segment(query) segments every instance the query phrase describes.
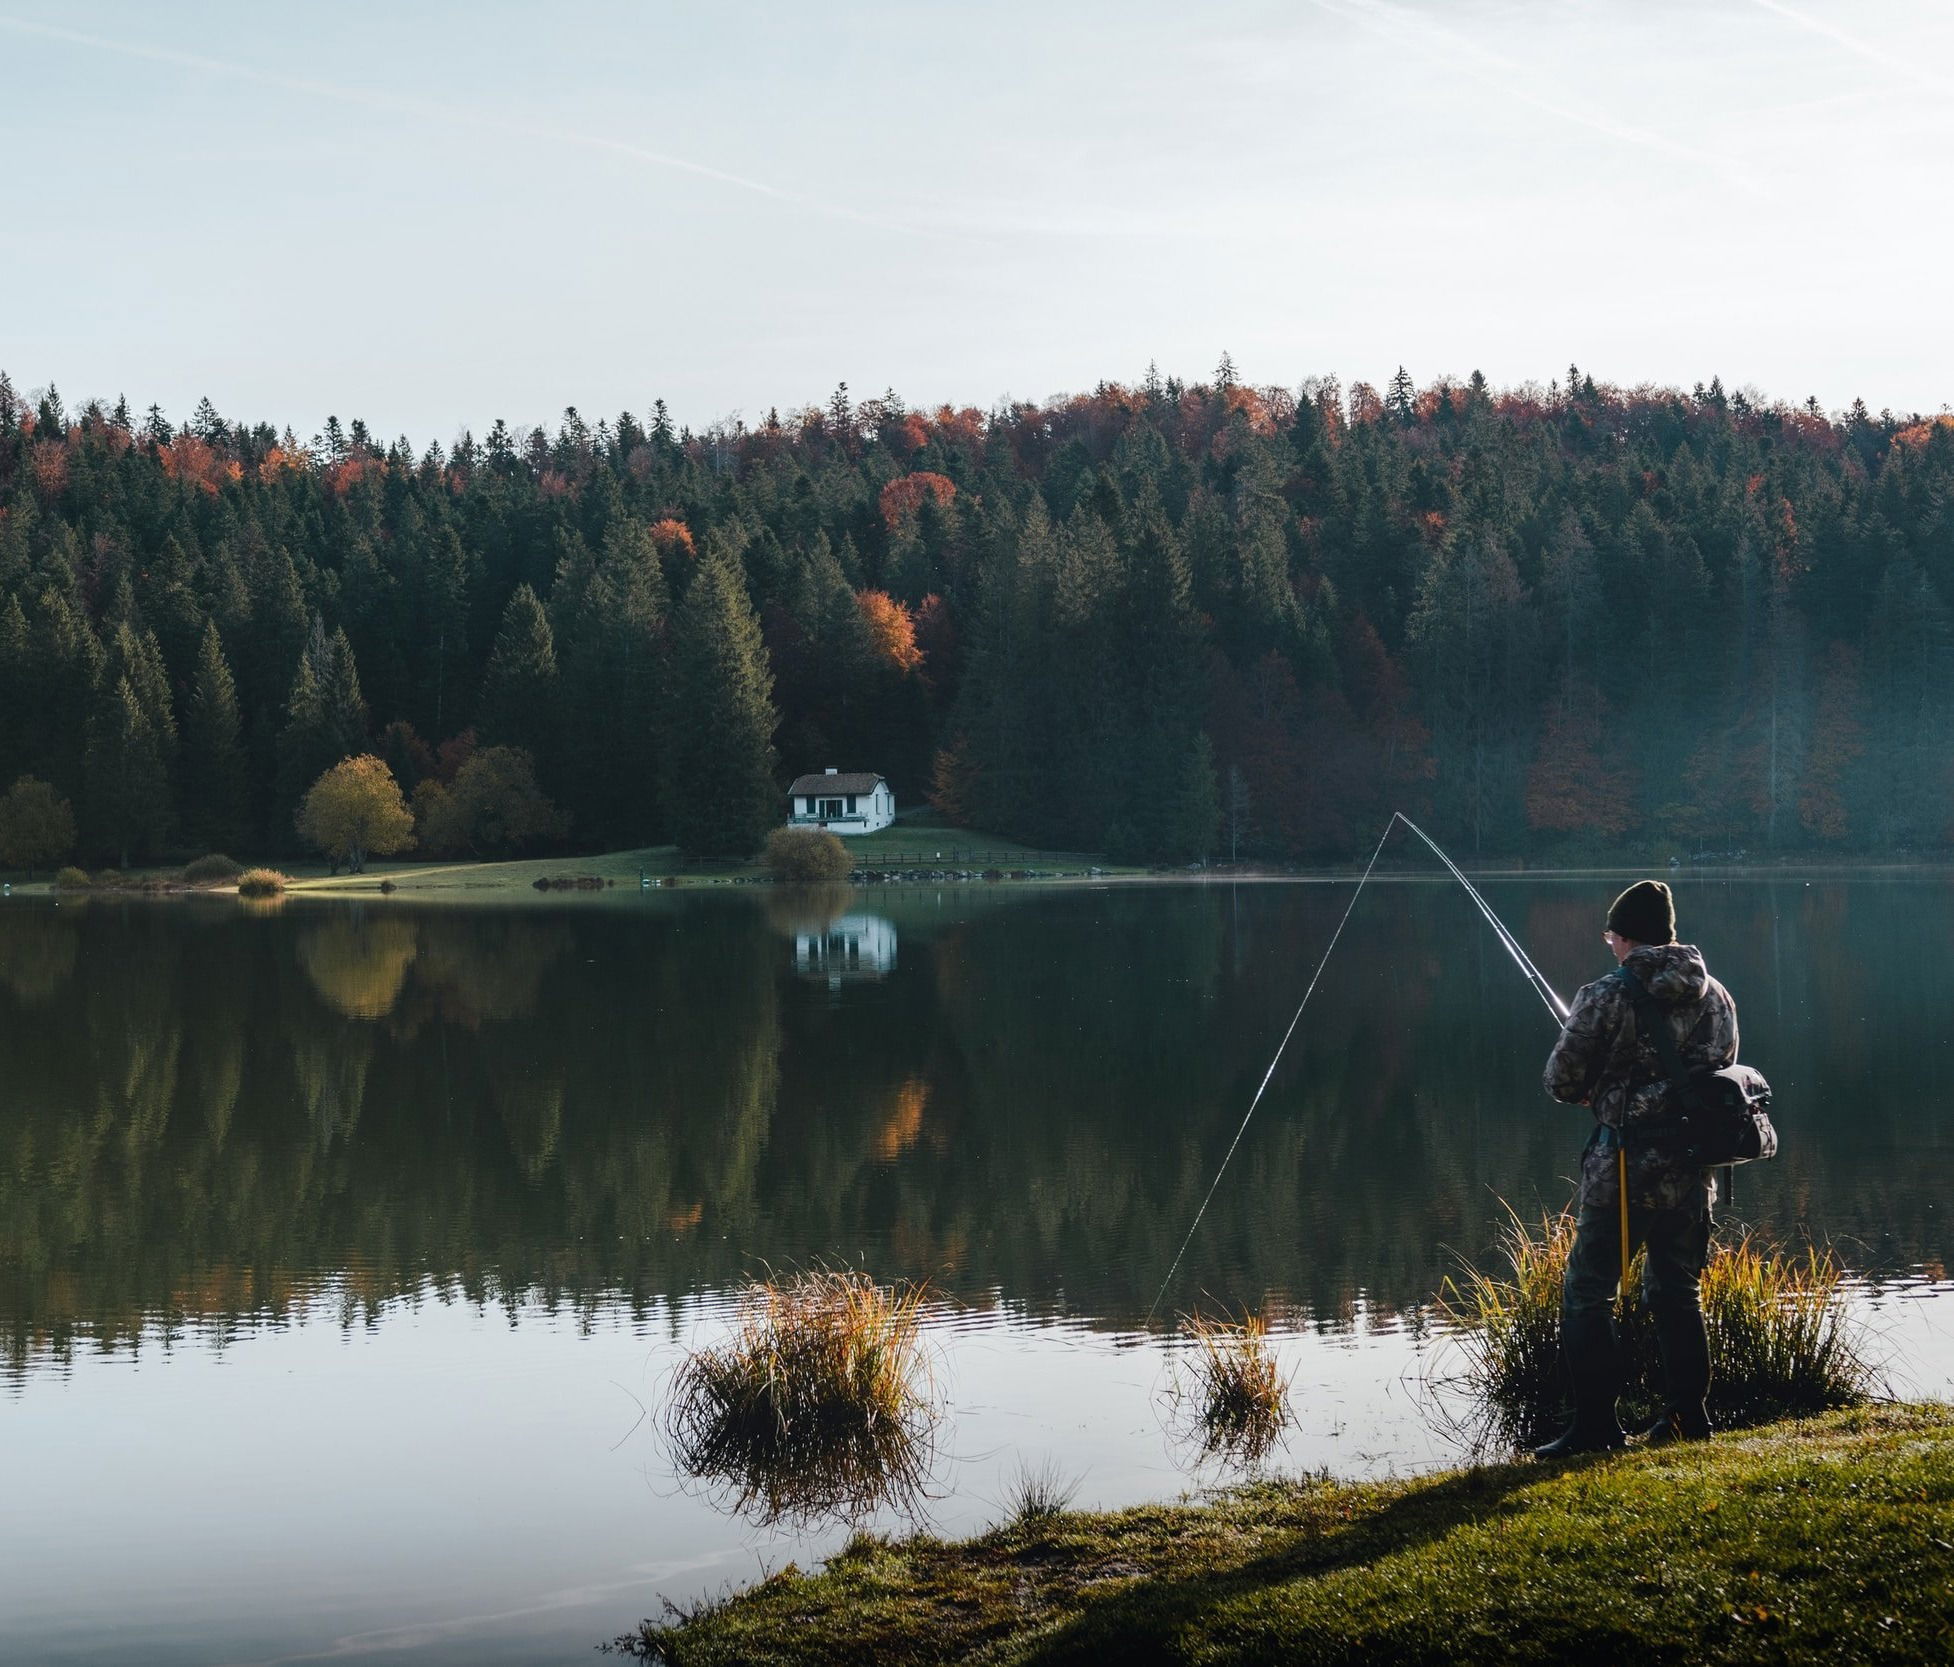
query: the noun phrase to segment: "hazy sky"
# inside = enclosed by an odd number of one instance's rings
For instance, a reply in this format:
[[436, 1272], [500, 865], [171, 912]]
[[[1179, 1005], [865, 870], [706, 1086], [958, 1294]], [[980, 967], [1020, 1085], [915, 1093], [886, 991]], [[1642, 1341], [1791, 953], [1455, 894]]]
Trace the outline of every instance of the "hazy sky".
[[418, 441], [581, 409], [590, 419], [662, 397], [689, 424], [892, 386], [914, 404], [1044, 397], [1145, 371], [1203, 376], [1226, 348], [1253, 382], [1484, 372], [1498, 384], [1556, 376], [1571, 360], [1606, 381], [1751, 384], [1774, 396], [1935, 411], [1954, 398], [1949, 162], [1954, 156], [1954, 6], [1943, 0], [1348, 0], [785, 5], [559, 0], [552, 3], [53, 4], [0, 0], [0, 362], [20, 384], [188, 410], [206, 392], [227, 415], [315, 430], [329, 411]]

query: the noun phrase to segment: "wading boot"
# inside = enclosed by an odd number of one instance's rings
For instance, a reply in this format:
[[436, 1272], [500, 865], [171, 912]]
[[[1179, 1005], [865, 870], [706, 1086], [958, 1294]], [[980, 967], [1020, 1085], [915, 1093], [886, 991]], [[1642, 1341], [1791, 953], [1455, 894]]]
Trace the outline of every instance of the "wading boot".
[[1648, 1446], [1663, 1446], [1677, 1443], [1709, 1440], [1713, 1433], [1713, 1427], [1702, 1404], [1691, 1407], [1665, 1410], [1653, 1423], [1635, 1433]]
[[1611, 1413], [1604, 1419], [1596, 1417], [1583, 1418], [1578, 1410], [1574, 1421], [1560, 1437], [1533, 1449], [1532, 1458], [1545, 1462], [1619, 1449], [1625, 1446], [1627, 1437]]

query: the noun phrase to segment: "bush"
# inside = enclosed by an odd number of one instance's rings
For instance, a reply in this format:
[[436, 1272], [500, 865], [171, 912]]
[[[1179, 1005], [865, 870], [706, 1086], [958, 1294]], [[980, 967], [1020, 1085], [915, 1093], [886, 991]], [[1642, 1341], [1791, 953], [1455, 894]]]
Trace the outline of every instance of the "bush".
[[[1700, 1286], [1714, 1370], [1708, 1406], [1714, 1423], [1743, 1425], [1862, 1404], [1877, 1388], [1877, 1373], [1862, 1353], [1841, 1290], [1842, 1270], [1828, 1251], [1788, 1255], [1762, 1248], [1748, 1236], [1733, 1245], [1715, 1245]], [[1470, 1393], [1469, 1431], [1482, 1441], [1524, 1444], [1556, 1431], [1566, 1409], [1566, 1387], [1560, 1352], [1559, 1319], [1562, 1279], [1576, 1231], [1572, 1214], [1544, 1218], [1537, 1234], [1515, 1216], [1502, 1239], [1507, 1278], [1469, 1268], [1458, 1282], [1447, 1280], [1437, 1306], [1464, 1346], [1466, 1366], [1461, 1387]], [[1619, 1321], [1627, 1410], [1635, 1417], [1652, 1416], [1661, 1403], [1659, 1361], [1651, 1317], [1641, 1299], [1642, 1254], [1631, 1265]]]
[[288, 877], [280, 871], [266, 868], [253, 868], [240, 875], [237, 882], [237, 889], [239, 897], [252, 898], [277, 896], [283, 894], [289, 882]]
[[83, 869], [73, 866], [65, 866], [58, 870], [54, 878], [53, 884], [56, 890], [73, 891], [89, 889], [91, 885], [90, 876]]
[[194, 887], [219, 886], [235, 882], [244, 871], [241, 864], [223, 854], [213, 853], [194, 859], [181, 870], [180, 877], [183, 884]]
[[824, 830], [808, 828], [777, 828], [768, 835], [762, 861], [779, 880], [795, 882], [832, 882], [846, 879], [853, 869], [853, 858], [840, 838]]

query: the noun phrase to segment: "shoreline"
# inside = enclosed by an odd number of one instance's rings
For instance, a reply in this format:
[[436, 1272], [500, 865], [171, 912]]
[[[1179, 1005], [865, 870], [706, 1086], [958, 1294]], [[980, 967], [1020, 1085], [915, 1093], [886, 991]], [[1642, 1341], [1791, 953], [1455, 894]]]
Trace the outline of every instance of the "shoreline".
[[1560, 1663], [1570, 1659], [1718, 1662], [1941, 1661], [1954, 1623], [1954, 1408], [1939, 1403], [1892, 1403], [1721, 1434], [1710, 1443], [1637, 1450], [1555, 1466], [1511, 1461], [1386, 1482], [1342, 1483], [1325, 1478], [1257, 1483], [1193, 1502], [1108, 1512], [1031, 1512], [966, 1542], [860, 1536], [816, 1573], [789, 1566], [751, 1588], [638, 1627], [611, 1646], [628, 1657], [689, 1664], [901, 1662], [1257, 1662]]

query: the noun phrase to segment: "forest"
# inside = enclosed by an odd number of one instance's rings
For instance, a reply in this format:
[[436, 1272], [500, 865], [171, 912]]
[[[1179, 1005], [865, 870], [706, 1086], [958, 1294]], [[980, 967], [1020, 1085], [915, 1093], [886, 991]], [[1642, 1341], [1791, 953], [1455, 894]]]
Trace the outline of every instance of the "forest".
[[1205, 383], [1146, 377], [1043, 403], [911, 411], [893, 392], [687, 431], [653, 409], [416, 446], [334, 418], [311, 440], [199, 406], [187, 424], [0, 384], [0, 792], [71, 814], [74, 855], [125, 866], [206, 852], [287, 853], [305, 790], [340, 759], [373, 754], [394, 776], [428, 853], [678, 846], [692, 857], [748, 857], [785, 814], [784, 783], [822, 767], [874, 771], [952, 824], [1123, 862], [1316, 861], [1359, 855], [1396, 807], [1477, 857], [1940, 852], [1954, 835], [1954, 418], [1785, 405], [1723, 387], [1617, 389], [1572, 368], [1545, 389], [1460, 381], [1249, 386], [1226, 357]]

